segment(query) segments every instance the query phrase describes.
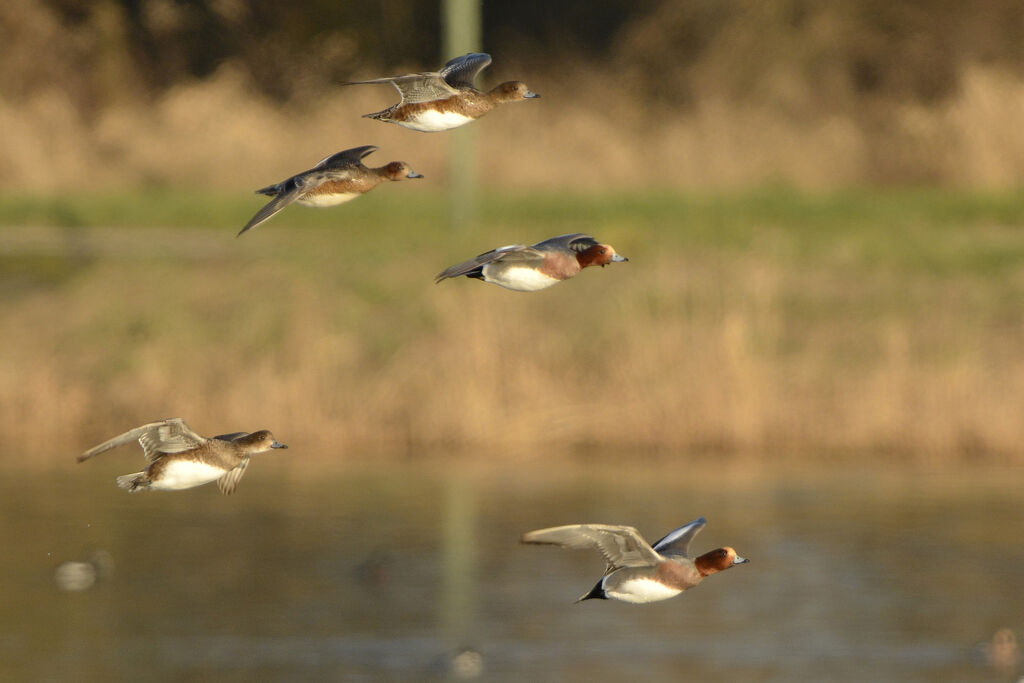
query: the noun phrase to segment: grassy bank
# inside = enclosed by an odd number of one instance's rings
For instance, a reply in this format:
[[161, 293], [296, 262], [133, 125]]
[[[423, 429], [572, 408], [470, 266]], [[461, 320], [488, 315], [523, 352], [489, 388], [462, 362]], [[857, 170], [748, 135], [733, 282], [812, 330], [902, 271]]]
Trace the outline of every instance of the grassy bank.
[[[0, 425], [7, 440], [5, 454], [25, 452], [42, 461], [66, 458], [120, 430], [160, 417], [181, 415], [204, 434], [268, 427], [308, 458], [391, 457], [461, 454], [483, 459], [585, 458], [625, 450], [640, 457], [823, 460], [862, 456], [923, 462], [976, 461], [1023, 462], [1024, 362], [1024, 196], [947, 195], [926, 191], [808, 196], [778, 190], [706, 198], [653, 193], [615, 197], [543, 195], [487, 196], [477, 228], [450, 225], [446, 201], [425, 188], [389, 187], [335, 211], [292, 208], [240, 240], [232, 236], [260, 205], [258, 197], [171, 193], [46, 198], [0, 197], [0, 319], [6, 340], [0, 359]], [[630, 263], [587, 272], [546, 292], [521, 294], [465, 280], [432, 285], [431, 276], [451, 263], [494, 246], [575, 231], [588, 231], [630, 257]]]

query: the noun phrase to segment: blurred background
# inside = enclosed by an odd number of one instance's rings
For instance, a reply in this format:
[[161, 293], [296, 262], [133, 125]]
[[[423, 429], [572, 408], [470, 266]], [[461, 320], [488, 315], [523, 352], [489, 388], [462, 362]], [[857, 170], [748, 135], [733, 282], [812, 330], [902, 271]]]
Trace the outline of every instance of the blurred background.
[[[653, 680], [731, 668], [755, 680], [1014, 680], [1024, 608], [1021, 487], [1024, 471], [1024, 11], [1019, 0], [942, 1], [650, 0], [480, 2], [200, 0], [7, 0], [0, 5], [0, 464], [12, 551], [0, 563], [13, 580], [0, 609], [0, 669], [16, 680], [124, 679], [209, 680], [454, 677], [443, 653], [478, 647], [489, 680], [583, 680], [640, 673]], [[711, 521], [696, 547], [730, 544], [754, 561], [662, 606], [569, 605], [601, 573], [600, 558], [514, 545], [528, 528], [584, 521], [637, 525], [651, 540], [702, 514]], [[269, 427], [291, 450], [260, 457], [231, 499], [210, 487], [161, 496], [126, 496], [112, 480], [144, 464], [133, 446], [78, 467], [74, 455], [133, 426], [178, 415], [203, 435]], [[470, 49], [494, 56], [478, 87], [519, 78], [542, 98], [504, 106], [459, 131], [426, 135], [360, 117], [395, 103], [394, 88], [341, 82], [431, 69]], [[588, 232], [631, 259], [529, 295], [470, 280], [431, 282], [442, 268], [502, 244], [531, 243], [567, 232]], [[233, 236], [265, 202], [252, 191], [291, 176], [337, 150], [375, 144], [370, 167], [401, 159], [423, 175], [329, 210], [292, 206], [238, 240]], [[479, 10], [479, 24], [452, 38], [451, 7]], [[96, 578], [69, 591], [56, 574]]]

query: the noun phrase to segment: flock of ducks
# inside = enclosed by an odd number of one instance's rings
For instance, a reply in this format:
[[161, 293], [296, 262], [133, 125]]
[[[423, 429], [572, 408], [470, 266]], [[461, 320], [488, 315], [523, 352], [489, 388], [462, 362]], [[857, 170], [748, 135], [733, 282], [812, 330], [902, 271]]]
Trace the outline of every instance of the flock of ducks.
[[[702, 517], [674, 530], [651, 546], [634, 527], [596, 524], [567, 525], [527, 532], [521, 542], [598, 550], [607, 563], [605, 574], [593, 588], [579, 599], [614, 599], [632, 603], [646, 603], [671, 598], [717, 572], [748, 562], [729, 547], [718, 548], [691, 559], [688, 545], [707, 522]], [[287, 447], [266, 430], [225, 434], [207, 438], [198, 434], [179, 417], [139, 426], [90, 449], [77, 458], [81, 462], [137, 439], [149, 464], [143, 471], [118, 477], [117, 485], [130, 492], [188, 489], [215, 481], [222, 494], [234, 492], [253, 455]], [[345, 85], [390, 83], [400, 92], [399, 103], [367, 117], [422, 132], [436, 132], [458, 127], [480, 118], [500, 104], [538, 98], [522, 81], [507, 81], [484, 93], [473, 86], [476, 76], [492, 62], [489, 54], [470, 53], [451, 60], [438, 72], [418, 73], [349, 83]], [[574, 276], [584, 268], [629, 260], [587, 234], [575, 233], [551, 238], [530, 246], [518, 244], [496, 248], [438, 273], [435, 282], [462, 276], [478, 279], [517, 291], [538, 291]], [[378, 168], [367, 168], [362, 160], [378, 148], [368, 145], [337, 152], [308, 170], [256, 191], [273, 198], [239, 231], [238, 236], [265, 222], [292, 203], [318, 207], [335, 206], [361, 196], [383, 182], [422, 178], [405, 161], [394, 161]]]

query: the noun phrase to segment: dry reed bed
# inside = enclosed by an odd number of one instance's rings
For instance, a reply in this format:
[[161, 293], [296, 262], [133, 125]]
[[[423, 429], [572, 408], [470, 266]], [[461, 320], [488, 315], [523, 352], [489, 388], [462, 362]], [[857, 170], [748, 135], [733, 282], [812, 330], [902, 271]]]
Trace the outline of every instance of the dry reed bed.
[[[570, 65], [559, 76], [531, 75], [530, 83], [544, 98], [496, 110], [477, 131], [481, 144], [480, 176], [489, 186], [503, 188], [595, 188], [613, 184], [626, 187], [734, 188], [769, 182], [808, 188], [833, 188], [865, 183], [926, 182], [965, 187], [1016, 187], [1024, 174], [1024, 81], [998, 69], [966, 65], [958, 94], [936, 105], [892, 105], [865, 124], [859, 113], [816, 113], [815, 93], [802, 91], [796, 101], [739, 103], [715, 96], [703, 97], [692, 110], [679, 111], [629, 96], [610, 101], [606, 98], [608, 74]], [[308, 167], [331, 152], [363, 144], [378, 144], [382, 150], [369, 161], [406, 160], [433, 181], [446, 182], [447, 136], [418, 135], [359, 117], [393, 103], [394, 91], [388, 87], [333, 88], [313, 101], [280, 108], [258, 97], [244, 77], [227, 64], [205, 81], [175, 86], [153, 102], [115, 101], [88, 115], [77, 110], [66, 92], [42, 89], [20, 101], [0, 98], [0, 129], [5, 130], [5, 148], [0, 160], [0, 181], [10, 191], [52, 192], [59, 189], [174, 185], [238, 190], [256, 188]]]
[[786, 268], [756, 252], [734, 254], [633, 245], [632, 263], [585, 273], [549, 291], [525, 296], [467, 280], [429, 285], [443, 254], [395, 254], [389, 262], [366, 264], [346, 257], [335, 237], [306, 232], [302, 254], [287, 229], [235, 244], [204, 231], [142, 233], [156, 249], [139, 253], [139, 234], [130, 230], [90, 230], [80, 239], [105, 253], [61, 282], [8, 294], [0, 316], [6, 339], [0, 361], [0, 421], [9, 453], [24, 452], [43, 462], [61, 461], [115, 432], [156, 418], [181, 415], [204, 433], [269, 427], [307, 460], [464, 454], [473, 459], [534, 460], [623, 452], [661, 458], [777, 459], [798, 462], [865, 455], [921, 462], [989, 461], [1022, 463], [1021, 427], [1024, 410], [1024, 334], [1017, 318], [1007, 319], [993, 303], [1001, 288], [984, 277], [846, 273], [833, 267]]

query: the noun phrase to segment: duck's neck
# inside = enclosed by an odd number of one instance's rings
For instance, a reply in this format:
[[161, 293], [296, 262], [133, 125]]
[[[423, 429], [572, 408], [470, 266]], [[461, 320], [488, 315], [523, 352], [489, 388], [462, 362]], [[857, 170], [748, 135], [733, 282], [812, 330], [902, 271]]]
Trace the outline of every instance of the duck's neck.
[[600, 245], [595, 245], [575, 255], [581, 269], [595, 264], [600, 253]]
[[713, 562], [714, 550], [698, 557], [694, 560], [694, 564], [702, 577], [705, 577], [721, 570]]

